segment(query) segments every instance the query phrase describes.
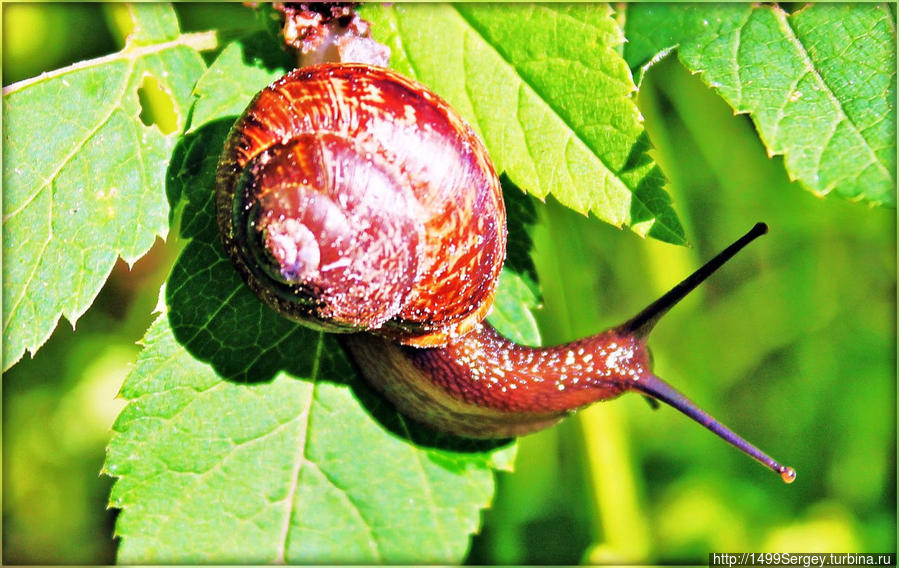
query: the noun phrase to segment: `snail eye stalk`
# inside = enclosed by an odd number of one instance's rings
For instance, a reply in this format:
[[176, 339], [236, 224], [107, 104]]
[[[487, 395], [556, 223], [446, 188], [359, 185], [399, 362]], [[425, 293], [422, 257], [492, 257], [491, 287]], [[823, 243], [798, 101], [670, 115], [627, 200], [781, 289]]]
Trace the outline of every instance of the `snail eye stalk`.
[[645, 337], [649, 334], [661, 317], [750, 243], [768, 232], [768, 225], [760, 222], [755, 224], [749, 231], [670, 290], [635, 316], [617, 328], [621, 333], [638, 337]]
[[[682, 394], [660, 378], [650, 373], [646, 373], [633, 383], [632, 388], [658, 401], [668, 404], [702, 425], [741, 451], [780, 475], [784, 482], [791, 483], [796, 479], [796, 473], [793, 468], [782, 465], [715, 419]], [[615, 329], [623, 335], [630, 335], [644, 340], [664, 314], [755, 239], [769, 231], [765, 223], [757, 223], [748, 232], [635, 316]]]

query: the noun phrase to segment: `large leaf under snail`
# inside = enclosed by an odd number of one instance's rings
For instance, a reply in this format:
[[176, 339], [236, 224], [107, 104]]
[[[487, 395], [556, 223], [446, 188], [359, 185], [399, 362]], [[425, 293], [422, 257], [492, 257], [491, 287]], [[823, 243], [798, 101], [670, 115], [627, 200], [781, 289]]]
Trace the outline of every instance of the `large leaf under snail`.
[[[144, 352], [121, 393], [130, 403], [117, 422], [105, 470], [117, 478], [110, 504], [122, 509], [116, 529], [121, 539], [120, 562], [421, 562], [459, 562], [467, 549], [469, 534], [478, 528], [480, 510], [489, 504], [493, 486], [492, 469], [508, 467], [515, 445], [467, 442], [423, 431], [397, 415], [362, 384], [334, 338], [290, 323], [257, 301], [244, 286], [222, 252], [211, 208], [215, 165], [233, 116], [217, 118], [197, 112], [194, 132], [181, 143], [170, 168], [168, 192], [173, 204], [182, 202], [182, 236], [191, 239], [166, 286], [167, 311], [147, 333]], [[250, 82], [266, 74], [258, 68], [234, 63], [246, 60], [253, 41], [232, 44], [212, 68], [210, 76], [219, 76], [226, 65], [232, 80]], [[511, 334], [536, 341], [535, 330], [521, 303], [507, 292], [499, 324]], [[505, 287], [527, 299], [531, 292], [510, 273]], [[188, 501], [173, 501], [173, 495], [189, 495]], [[237, 535], [223, 542], [221, 534]], [[227, 101], [214, 106], [229, 109]]]
[[[209, 124], [184, 140], [175, 157], [169, 180], [170, 197], [185, 201], [183, 235], [191, 239], [166, 286], [167, 310], [146, 335], [144, 352], [121, 393], [130, 403], [117, 421], [105, 470], [117, 478], [110, 504], [122, 509], [117, 526], [121, 562], [371, 562], [459, 562], [467, 547], [469, 533], [477, 529], [480, 509], [491, 502], [493, 467], [508, 467], [515, 446], [469, 442], [425, 432], [405, 421], [361, 384], [333, 337], [289, 323], [254, 298], [225, 259], [214, 224], [211, 191], [215, 165], [230, 120]], [[526, 323], [517, 332], [530, 334]]]

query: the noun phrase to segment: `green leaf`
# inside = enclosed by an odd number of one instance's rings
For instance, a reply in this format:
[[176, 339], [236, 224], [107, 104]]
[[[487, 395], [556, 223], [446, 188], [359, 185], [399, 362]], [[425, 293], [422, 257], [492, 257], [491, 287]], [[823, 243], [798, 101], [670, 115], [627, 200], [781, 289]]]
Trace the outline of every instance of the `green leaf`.
[[508, 228], [506, 260], [499, 279], [495, 301], [491, 311], [487, 319], [500, 333], [520, 344], [538, 346], [541, 339], [533, 311], [540, 307], [539, 291], [536, 269], [531, 258], [534, 246], [531, 235], [534, 226], [537, 221], [537, 212], [534, 198], [529, 196], [503, 176], [501, 180], [506, 211]]
[[627, 65], [617, 51], [624, 38], [607, 5], [433, 5], [397, 4], [390, 6], [364, 5], [364, 16], [372, 21], [374, 36], [392, 48], [391, 66], [423, 82], [455, 106], [481, 135], [499, 172], [505, 172], [512, 182], [541, 199], [551, 194], [565, 205], [583, 213], [591, 212], [603, 220], [669, 242], [684, 243], [684, 232], [663, 189], [664, 179], [649, 155], [641, 117], [634, 101], [635, 87]]
[[534, 346], [540, 346], [540, 335], [532, 310], [539, 306], [537, 297], [528, 281], [520, 274], [504, 269], [500, 276], [497, 288], [497, 293], [492, 310], [488, 316], [488, 321], [503, 335], [520, 344]]
[[[493, 498], [493, 468], [510, 468], [515, 444], [476, 442], [439, 434], [406, 421], [361, 381], [335, 336], [319, 333], [287, 321], [258, 301], [240, 279], [222, 251], [212, 211], [216, 162], [232, 122], [262, 83], [245, 90], [236, 88], [280, 75], [277, 65], [260, 67], [256, 54], [278, 48], [259, 34], [227, 47], [199, 82], [193, 130], [174, 151], [168, 177], [169, 201], [183, 204], [181, 230], [188, 242], [166, 285], [167, 313], [156, 322], [144, 339], [145, 349], [121, 393], [130, 402], [117, 421], [104, 472], [117, 477], [110, 504], [122, 509], [117, 522], [120, 563], [198, 562], [459, 563], [467, 550], [469, 535], [479, 527], [480, 512]], [[511, 300], [504, 328], [533, 338], [533, 324]], [[233, 83], [227, 88], [216, 87], [226, 76]]]
[[[281, 324], [273, 313], [262, 313], [255, 298], [244, 297], [240, 305], [258, 308], [245, 320], [259, 336], [255, 355], [280, 368], [273, 377], [254, 382], [223, 379], [215, 364], [201, 362], [193, 352], [200, 340], [182, 346], [170, 318], [161, 317], [145, 336], [145, 349], [121, 394], [130, 402], [117, 421], [104, 472], [118, 477], [109, 504], [122, 509], [117, 521], [120, 563], [349, 563], [459, 563], [468, 546], [468, 534], [478, 529], [479, 510], [490, 503], [493, 490], [492, 467], [509, 467], [515, 446], [492, 449], [418, 432], [354, 379], [354, 372], [331, 336]], [[243, 284], [230, 281], [229, 293], [245, 296]], [[275, 337], [277, 348], [265, 349], [262, 341]], [[219, 348], [222, 358], [230, 355], [228, 346]], [[245, 356], [242, 348], [230, 353], [231, 357]], [[229, 267], [221, 266], [212, 274], [223, 275]], [[270, 323], [279, 330], [259, 332]]]
[[242, 282], [223, 253], [214, 219], [212, 190], [217, 159], [230, 126], [228, 120], [213, 119], [185, 139], [175, 151], [169, 177], [170, 197], [184, 203], [182, 231], [190, 239], [166, 284], [166, 311], [147, 333], [144, 350], [121, 393], [129, 402], [117, 420], [104, 472], [117, 478], [109, 504], [121, 509], [115, 532], [121, 539], [118, 560], [123, 563], [459, 563], [467, 550], [469, 535], [478, 529], [481, 509], [491, 504], [494, 468], [510, 468], [516, 445], [505, 442], [476, 442], [439, 434], [406, 421], [360, 380], [336, 337], [293, 324], [263, 305]]
[[896, 204], [896, 26], [885, 4], [810, 4], [791, 15], [774, 5], [663, 5], [635, 4], [628, 9], [626, 57], [632, 68], [644, 68], [673, 47], [677, 47], [680, 60], [690, 71], [700, 73], [705, 83], [713, 87], [737, 113], [749, 113], [770, 155], [784, 155], [787, 173], [817, 195], [835, 194], [848, 199], [891, 206]]
[[3, 247], [3, 350], [4, 370], [14, 364], [26, 350], [34, 353], [52, 332], [61, 314], [74, 324], [94, 299], [119, 256], [132, 264], [148, 250], [157, 236], [166, 236], [167, 210], [163, 192], [164, 173], [178, 134], [165, 135], [155, 126], [142, 124], [138, 92], [146, 78], [152, 78], [170, 98], [180, 128], [184, 125], [191, 100], [191, 89], [205, 66], [196, 49], [208, 46], [211, 35], [180, 35], [170, 6], [137, 4], [130, 7], [136, 30], [122, 51], [11, 85], [4, 90]]
[[266, 32], [259, 32], [227, 45], [215, 62], [199, 80], [195, 90], [198, 99], [194, 108], [189, 133], [194, 131], [211, 121], [223, 117], [236, 117], [243, 112], [255, 94], [292, 68], [292, 63], [288, 54], [271, 40], [272, 36]]

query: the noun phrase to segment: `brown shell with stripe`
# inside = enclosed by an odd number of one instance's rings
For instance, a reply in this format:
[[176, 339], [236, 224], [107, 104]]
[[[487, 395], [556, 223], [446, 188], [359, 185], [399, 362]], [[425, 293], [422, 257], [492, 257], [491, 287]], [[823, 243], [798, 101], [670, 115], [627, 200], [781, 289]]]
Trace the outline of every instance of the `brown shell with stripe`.
[[286, 317], [330, 331], [371, 331], [409, 345], [436, 346], [470, 331], [489, 311], [506, 251], [505, 213], [500, 185], [483, 144], [456, 111], [426, 87], [387, 69], [357, 64], [325, 64], [292, 71], [260, 92], [235, 124], [226, 143], [217, 174], [217, 215], [226, 251], [253, 291]]

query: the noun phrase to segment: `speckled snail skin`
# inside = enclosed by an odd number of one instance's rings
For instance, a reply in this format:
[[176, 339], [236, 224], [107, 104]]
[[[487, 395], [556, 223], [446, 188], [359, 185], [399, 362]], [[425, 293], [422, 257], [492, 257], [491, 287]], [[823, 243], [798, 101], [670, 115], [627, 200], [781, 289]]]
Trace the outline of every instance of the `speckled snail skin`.
[[496, 438], [523, 434], [550, 426], [575, 409], [634, 390], [672, 405], [791, 482], [796, 472], [778, 463], [710, 417], [651, 372], [645, 338], [658, 318], [750, 241], [767, 230], [761, 224], [630, 321], [597, 335], [557, 347], [535, 348], [520, 346], [500, 336], [484, 319], [491, 306], [505, 254], [505, 213], [499, 181], [482, 143], [456, 111], [423, 86], [389, 70], [360, 64], [323, 64], [292, 71], [259, 93], [235, 124], [226, 143], [217, 174], [216, 209], [225, 250], [251, 289], [266, 303], [286, 317], [321, 330], [348, 333], [345, 343], [367, 379], [404, 414], [437, 429], [472, 438]]

